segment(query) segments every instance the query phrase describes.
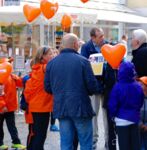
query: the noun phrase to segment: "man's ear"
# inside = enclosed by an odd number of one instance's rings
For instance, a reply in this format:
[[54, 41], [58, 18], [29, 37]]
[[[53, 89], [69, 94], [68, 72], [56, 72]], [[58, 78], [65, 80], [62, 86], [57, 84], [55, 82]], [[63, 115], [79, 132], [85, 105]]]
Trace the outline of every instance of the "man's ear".
[[75, 41], [74, 40], [73, 46], [76, 51], [78, 51], [79, 47], [78, 48], [78, 43]]
[[95, 37], [93, 36], [91, 37], [92, 41], [95, 41]]
[[140, 41], [138, 40], [136, 40], [137, 45], [140, 46]]

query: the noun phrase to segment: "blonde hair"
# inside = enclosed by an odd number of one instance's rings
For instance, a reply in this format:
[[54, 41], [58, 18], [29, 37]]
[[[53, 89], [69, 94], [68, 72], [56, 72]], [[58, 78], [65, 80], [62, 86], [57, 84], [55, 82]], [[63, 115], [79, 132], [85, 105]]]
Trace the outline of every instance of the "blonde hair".
[[33, 64], [43, 63], [42, 61], [43, 59], [44, 54], [45, 55], [50, 51], [52, 51], [50, 47], [40, 47], [37, 51], [37, 52], [33, 60]]
[[60, 52], [58, 51], [60, 50], [54, 49], [53, 50], [54, 57], [58, 55], [59, 55]]

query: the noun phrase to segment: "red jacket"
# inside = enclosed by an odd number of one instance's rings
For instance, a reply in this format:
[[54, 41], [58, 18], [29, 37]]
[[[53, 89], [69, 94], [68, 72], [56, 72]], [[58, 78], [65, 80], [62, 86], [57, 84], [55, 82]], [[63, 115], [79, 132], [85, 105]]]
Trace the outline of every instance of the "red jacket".
[[44, 87], [44, 80], [46, 65], [44, 64], [36, 64], [32, 66], [32, 70], [31, 77], [26, 83], [25, 89], [24, 92], [27, 103], [28, 101], [29, 107], [29, 112], [52, 112], [53, 104], [53, 97], [52, 95], [45, 92]]
[[23, 87], [22, 79], [16, 75], [12, 74], [8, 77], [8, 79], [4, 85], [4, 90], [5, 94], [4, 96], [0, 96], [0, 112], [2, 112], [2, 109], [5, 107], [7, 107], [8, 111], [9, 112], [17, 110], [18, 106], [17, 91], [17, 87]]

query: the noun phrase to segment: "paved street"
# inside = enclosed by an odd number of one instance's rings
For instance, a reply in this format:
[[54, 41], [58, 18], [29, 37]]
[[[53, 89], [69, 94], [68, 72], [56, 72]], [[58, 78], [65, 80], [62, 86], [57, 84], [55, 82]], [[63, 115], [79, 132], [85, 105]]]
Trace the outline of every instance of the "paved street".
[[[60, 150], [60, 140], [59, 133], [57, 132], [52, 132], [48, 131], [47, 140], [46, 138], [45, 146], [45, 150]], [[26, 125], [24, 120], [24, 116], [19, 114], [16, 114], [16, 122], [19, 134], [19, 136], [23, 144], [27, 143], [26, 142], [28, 132], [27, 125]], [[99, 125], [99, 129], [100, 135], [98, 145], [98, 150], [106, 150], [102, 147], [104, 147], [104, 140], [103, 133], [104, 133], [103, 124], [102, 115], [101, 110], [98, 118], [99, 119], [98, 123]], [[5, 135], [5, 144], [9, 144], [7, 145], [11, 146], [11, 139], [5, 124], [3, 125], [5, 125], [4, 129]], [[58, 125], [58, 122], [57, 123]]]

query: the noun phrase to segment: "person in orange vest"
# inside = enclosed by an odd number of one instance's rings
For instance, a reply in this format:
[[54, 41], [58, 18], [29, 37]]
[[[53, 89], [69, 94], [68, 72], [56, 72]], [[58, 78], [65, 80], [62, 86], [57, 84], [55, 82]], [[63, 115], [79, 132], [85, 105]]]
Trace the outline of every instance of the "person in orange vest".
[[8, 129], [11, 136], [12, 142], [12, 148], [24, 149], [27, 148], [23, 145], [22, 145], [20, 140], [18, 136], [18, 132], [15, 123], [15, 116], [14, 112], [16, 111], [18, 107], [17, 92], [17, 87], [22, 87], [22, 79], [16, 75], [12, 74], [8, 76], [8, 78], [4, 84], [4, 88], [0, 90], [0, 150], [7, 149], [8, 149], [8, 146], [3, 144], [5, 143], [3, 141], [4, 137], [3, 124], [4, 120], [6, 120], [6, 124]]
[[24, 91], [25, 98], [28, 104], [28, 112], [32, 114], [32, 123], [29, 124], [29, 132], [27, 142], [27, 150], [43, 150], [44, 148], [44, 144], [46, 137], [48, 126], [49, 122], [50, 112], [52, 112], [53, 102], [53, 97], [52, 95], [47, 93], [44, 89], [44, 77], [46, 69], [46, 64], [53, 58], [53, 54], [52, 50], [48, 47], [41, 47], [37, 52], [36, 56], [34, 57], [33, 62], [32, 70], [30, 76], [30, 78], [26, 83]]

